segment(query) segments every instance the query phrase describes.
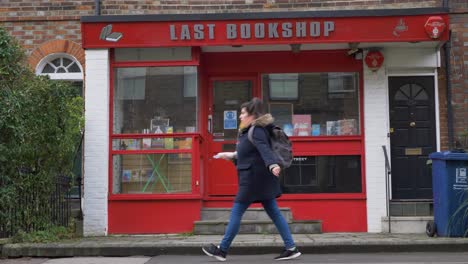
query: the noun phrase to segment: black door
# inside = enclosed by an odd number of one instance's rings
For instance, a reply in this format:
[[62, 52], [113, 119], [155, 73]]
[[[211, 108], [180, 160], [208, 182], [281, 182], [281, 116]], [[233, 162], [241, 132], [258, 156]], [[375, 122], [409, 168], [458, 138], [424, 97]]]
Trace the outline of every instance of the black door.
[[432, 199], [432, 185], [431, 170], [426, 164], [429, 154], [436, 151], [436, 143], [434, 103], [434, 77], [430, 76], [411, 77], [389, 77], [390, 117], [391, 160], [392, 170], [392, 199]]

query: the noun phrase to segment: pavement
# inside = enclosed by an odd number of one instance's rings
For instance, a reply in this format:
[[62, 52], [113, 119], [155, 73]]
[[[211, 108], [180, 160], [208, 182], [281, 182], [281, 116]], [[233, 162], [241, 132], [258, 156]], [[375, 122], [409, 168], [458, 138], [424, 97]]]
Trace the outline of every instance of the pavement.
[[[29, 243], [11, 244], [6, 240], [0, 241], [1, 256], [5, 258], [32, 257], [44, 257], [48, 258], [65, 257], [103, 256], [108, 257], [141, 256], [176, 255], [200, 255], [202, 246], [211, 243], [218, 244], [223, 236], [215, 235], [167, 234], [161, 235], [115, 235], [103, 237], [87, 237], [50, 243]], [[298, 247], [304, 253], [314, 254], [321, 253], [325, 254], [332, 253], [366, 253], [389, 252], [468, 252], [468, 238], [436, 237], [429, 237], [424, 234], [357, 233], [324, 233], [322, 234], [294, 234], [293, 236]], [[282, 238], [276, 234], [240, 234], [234, 239], [229, 253], [235, 255], [264, 254], [279, 253], [283, 248]]]

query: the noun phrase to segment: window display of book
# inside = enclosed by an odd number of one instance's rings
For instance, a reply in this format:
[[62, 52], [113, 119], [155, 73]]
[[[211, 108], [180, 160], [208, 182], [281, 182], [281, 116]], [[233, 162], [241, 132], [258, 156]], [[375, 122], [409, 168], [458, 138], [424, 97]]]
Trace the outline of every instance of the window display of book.
[[327, 131], [327, 135], [341, 136], [348, 135], [354, 135], [358, 134], [358, 130], [357, 123], [356, 119], [342, 119], [344, 120], [331, 121], [327, 121], [326, 124]]
[[333, 136], [339, 135], [340, 130], [339, 123], [338, 121], [327, 121], [326, 124], [327, 131], [327, 135], [335, 135]]
[[339, 123], [339, 135], [356, 135], [357, 133], [357, 123], [355, 119], [344, 119], [338, 121]]

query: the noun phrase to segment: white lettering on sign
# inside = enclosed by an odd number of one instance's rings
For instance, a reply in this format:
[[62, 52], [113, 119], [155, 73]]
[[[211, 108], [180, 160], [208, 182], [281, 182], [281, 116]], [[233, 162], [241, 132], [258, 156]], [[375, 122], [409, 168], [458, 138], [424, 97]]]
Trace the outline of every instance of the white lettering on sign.
[[188, 26], [190, 25], [181, 25], [179, 32], [177, 29], [175, 25], [170, 25], [170, 39], [173, 40], [189, 40], [193, 39], [198, 40], [203, 40], [206, 38], [205, 35], [207, 29], [208, 33], [208, 39], [214, 39], [215, 37], [214, 31], [215, 25], [213, 24], [205, 24], [207, 25], [199, 24], [194, 24], [192, 29]]
[[305, 157], [294, 157], [293, 160], [296, 161], [305, 161], [309, 158]]
[[[295, 28], [293, 28], [293, 23], [289, 22], [277, 23], [279, 22], [261, 23], [257, 23], [253, 24], [249, 23], [235, 24], [226, 24], [225, 36], [224, 37], [229, 40], [244, 39], [262, 39], [266, 38], [271, 39], [286, 38], [290, 38], [294, 36], [298, 38], [305, 38], [310, 37], [315, 38], [323, 36], [324, 37], [329, 37], [334, 30], [335, 32], [335, 25], [334, 21], [330, 21], [318, 22], [319, 21], [307, 22], [302, 21], [295, 23]], [[178, 26], [171, 24], [169, 27], [170, 39], [174, 41], [177, 40], [204, 40], [208, 37], [211, 40], [215, 39], [215, 24], [194, 24], [193, 26], [186, 24]]]

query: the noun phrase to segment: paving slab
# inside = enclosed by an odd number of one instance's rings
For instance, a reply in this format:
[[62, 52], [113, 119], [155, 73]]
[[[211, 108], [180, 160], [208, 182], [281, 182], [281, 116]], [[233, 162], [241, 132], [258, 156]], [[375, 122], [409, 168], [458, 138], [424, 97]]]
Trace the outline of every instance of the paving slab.
[[78, 258], [69, 258], [55, 259], [49, 260], [42, 264], [144, 264], [148, 262], [151, 258], [147, 257], [110, 257], [101, 257], [97, 258], [85, 257]]
[[[184, 255], [199, 255], [201, 246], [212, 243], [218, 244], [223, 237], [219, 235], [188, 235], [166, 234], [164, 235], [131, 235], [96, 237], [88, 237], [51, 243], [21, 244], [5, 244], [2, 251], [3, 257], [61, 257], [94, 256], [114, 257], [135, 256]], [[294, 240], [303, 253], [359, 253], [382, 252], [468, 252], [468, 238], [428, 237], [424, 234], [399, 234], [377, 233], [325, 233], [321, 234], [293, 234]], [[234, 240], [229, 254], [276, 254], [282, 250], [283, 244], [281, 237], [275, 234], [240, 234]]]

